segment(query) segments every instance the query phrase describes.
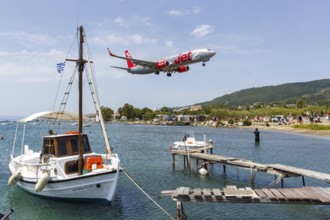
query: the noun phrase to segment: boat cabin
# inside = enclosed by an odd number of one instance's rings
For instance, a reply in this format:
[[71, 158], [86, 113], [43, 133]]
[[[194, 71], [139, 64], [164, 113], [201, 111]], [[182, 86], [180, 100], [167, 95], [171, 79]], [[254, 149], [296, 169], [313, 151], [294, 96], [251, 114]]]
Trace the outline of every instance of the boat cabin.
[[[44, 155], [53, 155], [56, 157], [61, 157], [77, 155], [79, 154], [78, 145], [79, 134], [66, 134], [64, 135], [53, 135], [45, 136], [43, 139], [43, 144], [41, 154]], [[83, 134], [82, 140], [83, 148], [83, 153], [90, 153], [92, 152], [88, 138], [86, 134]]]

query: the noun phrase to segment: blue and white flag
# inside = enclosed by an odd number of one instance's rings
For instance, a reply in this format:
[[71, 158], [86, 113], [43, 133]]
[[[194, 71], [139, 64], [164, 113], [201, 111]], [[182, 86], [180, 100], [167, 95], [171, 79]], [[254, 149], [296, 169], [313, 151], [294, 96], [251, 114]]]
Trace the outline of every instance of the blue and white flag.
[[57, 66], [57, 70], [59, 74], [60, 72], [60, 74], [64, 71], [65, 63], [65, 62], [61, 63], [58, 63]]

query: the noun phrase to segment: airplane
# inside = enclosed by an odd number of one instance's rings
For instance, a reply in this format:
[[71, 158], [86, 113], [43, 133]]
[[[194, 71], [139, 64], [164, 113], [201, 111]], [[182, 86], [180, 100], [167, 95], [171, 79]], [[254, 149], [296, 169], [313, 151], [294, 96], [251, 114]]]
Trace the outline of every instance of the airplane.
[[197, 49], [181, 53], [177, 55], [170, 56], [156, 61], [151, 61], [136, 59], [132, 57], [128, 50], [125, 51], [125, 57], [116, 55], [114, 54], [107, 48], [109, 55], [116, 58], [123, 59], [127, 61], [127, 68], [122, 67], [112, 66], [111, 67], [124, 70], [132, 74], [149, 74], [154, 73], [158, 76], [160, 72], [166, 72], [169, 78], [172, 74], [172, 73], [176, 72], [180, 73], [188, 71], [190, 69], [188, 65], [200, 62], [202, 62], [202, 65], [205, 66], [205, 62], [209, 61], [211, 57], [212, 57], [217, 53], [208, 49]]

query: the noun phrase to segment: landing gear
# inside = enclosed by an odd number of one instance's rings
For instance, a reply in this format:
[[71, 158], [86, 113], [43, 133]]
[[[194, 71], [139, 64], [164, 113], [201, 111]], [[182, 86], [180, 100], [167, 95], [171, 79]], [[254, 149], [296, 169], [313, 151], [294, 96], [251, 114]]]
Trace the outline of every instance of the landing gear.
[[167, 74], [168, 77], [171, 77], [172, 74], [169, 72]]
[[159, 75], [159, 71], [156, 71], [155, 74], [158, 75]]
[[203, 61], [202, 66], [205, 66], [205, 63]]

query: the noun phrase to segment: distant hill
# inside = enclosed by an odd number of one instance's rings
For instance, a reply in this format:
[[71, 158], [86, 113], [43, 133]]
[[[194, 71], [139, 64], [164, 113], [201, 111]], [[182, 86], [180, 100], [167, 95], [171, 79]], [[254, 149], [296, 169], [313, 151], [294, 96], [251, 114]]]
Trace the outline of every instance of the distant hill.
[[301, 100], [305, 103], [311, 105], [330, 105], [330, 79], [321, 79], [323, 80], [318, 80], [306, 82], [288, 83], [275, 86], [268, 86], [255, 88], [251, 88], [242, 90], [216, 98], [212, 100], [207, 102], [199, 103], [199, 105], [215, 105], [238, 106], [244, 106], [251, 105], [258, 102], [268, 104], [296, 104], [297, 101]]

